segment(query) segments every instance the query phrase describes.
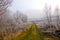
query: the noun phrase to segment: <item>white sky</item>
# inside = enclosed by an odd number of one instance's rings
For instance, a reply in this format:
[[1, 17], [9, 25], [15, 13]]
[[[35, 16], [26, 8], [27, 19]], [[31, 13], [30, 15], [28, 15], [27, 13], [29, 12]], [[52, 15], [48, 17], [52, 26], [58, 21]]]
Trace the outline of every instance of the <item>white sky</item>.
[[[57, 4], [60, 8], [60, 0], [14, 0], [11, 8], [13, 10], [19, 10], [24, 12], [30, 10], [36, 10], [37, 9], [38, 10], [43, 9], [46, 3], [47, 3], [48, 6], [51, 5], [53, 10]], [[36, 15], [34, 16], [34, 13], [31, 14], [29, 13], [25, 13], [29, 15], [29, 17], [33, 17], [33, 16], [36, 17]], [[35, 14], [39, 15], [39, 13], [35, 13]]]

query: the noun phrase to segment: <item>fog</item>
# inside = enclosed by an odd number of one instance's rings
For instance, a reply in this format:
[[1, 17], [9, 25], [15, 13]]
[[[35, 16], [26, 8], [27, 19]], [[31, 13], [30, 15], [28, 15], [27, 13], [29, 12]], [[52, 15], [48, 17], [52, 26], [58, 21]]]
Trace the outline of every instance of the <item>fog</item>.
[[[53, 10], [57, 5], [60, 7], [59, 3], [60, 5], [60, 0], [14, 0], [12, 4], [12, 8], [11, 6], [10, 9], [15, 11], [16, 10], [22, 11], [23, 12], [28, 15], [28, 18], [37, 18], [38, 16], [39, 19], [39, 17], [44, 15], [40, 13], [40, 10], [44, 9], [45, 4], [47, 4], [47, 5], [52, 7]], [[38, 9], [38, 13], [36, 12]], [[36, 16], [37, 16], [37, 17], [36, 17]]]

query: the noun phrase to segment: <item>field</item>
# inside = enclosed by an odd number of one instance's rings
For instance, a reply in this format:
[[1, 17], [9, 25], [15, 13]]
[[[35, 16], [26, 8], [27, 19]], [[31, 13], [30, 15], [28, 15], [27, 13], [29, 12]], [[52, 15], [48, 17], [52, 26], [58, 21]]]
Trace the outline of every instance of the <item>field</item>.
[[14, 40], [60, 40], [58, 37], [56, 37], [50, 33], [49, 35], [49, 33], [47, 34], [42, 33], [41, 30], [38, 29], [36, 25], [37, 24], [33, 24], [31, 25], [26, 28], [28, 30], [24, 31], [23, 31], [19, 34], [13, 38], [11, 39]]
[[52, 31], [49, 31], [49, 30], [45, 32], [43, 32], [38, 28], [36, 24], [32, 23], [34, 24], [28, 25], [25, 29], [25, 30], [17, 32], [18, 33], [13, 33], [10, 35], [11, 34], [7, 35], [4, 31], [3, 34], [0, 34], [0, 40], [60, 40], [60, 38], [56, 36], [53, 35]]

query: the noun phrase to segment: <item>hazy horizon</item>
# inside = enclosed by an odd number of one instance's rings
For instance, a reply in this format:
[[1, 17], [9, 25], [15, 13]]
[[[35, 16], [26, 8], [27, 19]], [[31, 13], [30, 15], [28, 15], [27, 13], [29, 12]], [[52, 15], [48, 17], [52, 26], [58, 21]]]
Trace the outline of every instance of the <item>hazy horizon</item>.
[[[43, 16], [45, 14], [40, 13], [40, 11], [44, 9], [45, 4], [47, 4], [47, 5], [52, 7], [53, 10], [57, 5], [58, 5], [60, 9], [60, 5], [58, 4], [60, 4], [60, 0], [14, 0], [12, 4], [12, 8], [11, 6], [10, 8], [15, 11], [18, 10], [25, 13], [28, 17], [28, 18], [38, 18]], [[35, 12], [34, 13], [34, 11], [35, 11]], [[37, 14], [37, 12], [38, 12], [38, 13]], [[36, 17], [36, 16], [37, 16], [38, 17]]]

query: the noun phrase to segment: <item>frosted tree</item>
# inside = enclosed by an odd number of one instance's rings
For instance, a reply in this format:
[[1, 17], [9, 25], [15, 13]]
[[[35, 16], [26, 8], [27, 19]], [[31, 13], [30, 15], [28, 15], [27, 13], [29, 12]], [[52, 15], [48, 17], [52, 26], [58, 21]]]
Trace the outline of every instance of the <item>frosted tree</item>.
[[57, 5], [54, 12], [56, 15], [56, 20], [57, 26], [60, 30], [59, 23], [60, 23], [59, 18], [59, 7]]
[[[7, 17], [3, 15], [6, 13], [7, 9], [10, 5], [12, 3], [12, 0], [0, 0], [0, 31], [1, 31], [1, 34], [0, 34], [0, 40], [3, 40], [6, 31], [5, 31], [6, 27], [4, 26], [6, 24], [6, 22], [4, 17]], [[2, 20], [4, 20], [3, 22]], [[4, 18], [4, 19], [3, 19]]]
[[0, 15], [1, 15], [5, 12], [8, 7], [9, 5], [10, 7], [10, 5], [12, 1], [13, 0], [0, 0]]
[[17, 22], [20, 24], [21, 23], [27, 22], [27, 16], [21, 12], [17, 11], [16, 12], [14, 15], [14, 18], [16, 21]]

